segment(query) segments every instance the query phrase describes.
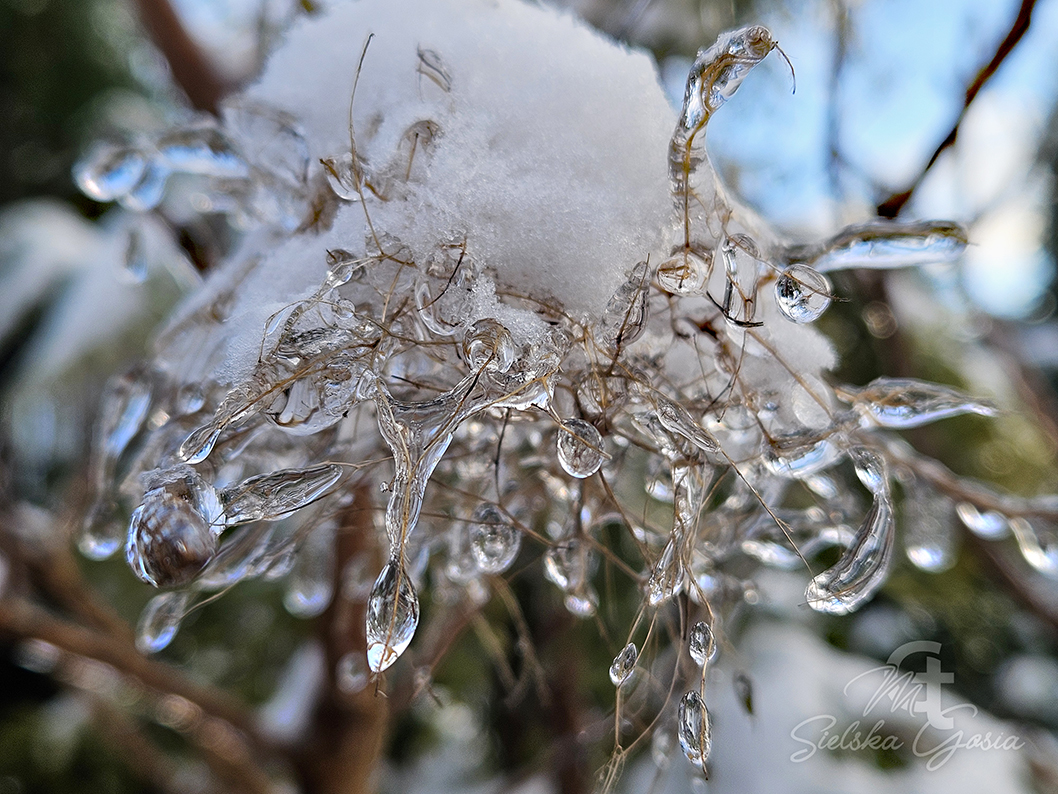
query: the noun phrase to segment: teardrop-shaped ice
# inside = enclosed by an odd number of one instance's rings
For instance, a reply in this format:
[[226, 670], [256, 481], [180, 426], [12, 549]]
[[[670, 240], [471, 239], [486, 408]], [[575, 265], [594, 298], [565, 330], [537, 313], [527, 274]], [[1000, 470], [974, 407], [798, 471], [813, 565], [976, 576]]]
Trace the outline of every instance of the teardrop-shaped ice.
[[298, 551], [288, 580], [283, 602], [288, 612], [296, 617], [307, 619], [321, 614], [330, 603], [334, 592], [335, 570], [334, 524], [328, 523], [316, 527]]
[[883, 378], [875, 380], [861, 388], [844, 386], [836, 389], [837, 396], [851, 403], [864, 418], [865, 422], [891, 428], [913, 428], [945, 418], [967, 413], [973, 413], [985, 416], [996, 416], [996, 407], [986, 401], [976, 400], [961, 392], [946, 386], [908, 378]]
[[566, 472], [575, 478], [585, 478], [591, 476], [601, 467], [604, 457], [602, 436], [594, 426], [582, 419], [569, 419], [563, 425], [558, 434], [557, 449], [559, 463]]
[[200, 463], [208, 457], [220, 436], [223, 426], [215, 422], [200, 427], [191, 433], [180, 446], [178, 454], [183, 461], [190, 464]]
[[653, 568], [647, 584], [647, 598], [649, 606], [657, 606], [671, 598], [682, 589], [685, 577], [685, 570], [679, 555], [679, 550], [682, 545], [681, 539], [673, 532]]
[[225, 134], [220, 130], [214, 120], [210, 120], [174, 130], [157, 140], [156, 147], [166, 166], [173, 172], [204, 175], [225, 179], [236, 179], [249, 177], [248, 167]]
[[848, 614], [854, 611], [872, 596], [884, 580], [891, 560], [895, 529], [893, 505], [887, 496], [877, 496], [858, 532], [856, 540], [834, 566], [813, 578], [806, 590], [806, 598], [810, 607], [821, 612], [838, 615]]
[[1035, 526], [1023, 517], [1016, 517], [1011, 519], [1009, 523], [1023, 557], [1034, 568], [1041, 573], [1052, 578], [1058, 578], [1058, 540], [1053, 526], [1048, 527], [1049, 531], [1045, 534], [1041, 532], [1042, 522]]
[[139, 182], [143, 176], [147, 163], [147, 158], [140, 150], [134, 147], [102, 143], [93, 147], [74, 167], [74, 178], [80, 190], [91, 199], [101, 202], [109, 202], [129, 193]]
[[703, 451], [715, 454], [720, 452], [720, 447], [715, 439], [691, 417], [690, 413], [679, 403], [655, 394], [656, 411], [657, 419], [664, 428], [683, 437]]
[[591, 618], [595, 615], [598, 607], [598, 594], [590, 585], [586, 585], [577, 590], [567, 593], [564, 599], [564, 606], [569, 613], [581, 619]]
[[888, 492], [889, 487], [888, 476], [884, 460], [874, 452], [864, 447], [854, 447], [847, 452], [853, 463], [855, 472], [858, 478], [867, 490], [874, 496], [880, 496]]
[[710, 263], [700, 255], [688, 249], [683, 249], [674, 256], [660, 264], [656, 272], [656, 279], [662, 290], [673, 294], [686, 295], [700, 294], [703, 290], [709, 274]]
[[906, 557], [918, 568], [931, 573], [937, 573], [950, 569], [956, 562], [955, 508], [952, 500], [925, 487], [916, 480], [903, 484], [904, 493], [902, 535]]
[[633, 672], [638, 659], [638, 650], [635, 644], [630, 641], [615, 657], [609, 670], [609, 675], [611, 680], [615, 687], [620, 687], [629, 679]]
[[782, 272], [776, 281], [775, 290], [776, 303], [781, 313], [788, 319], [797, 323], [807, 323], [815, 321], [824, 313], [831, 303], [832, 288], [828, 279], [814, 269], [804, 265], [791, 265]]
[[219, 497], [225, 511], [225, 524], [229, 526], [260, 520], [279, 520], [312, 503], [328, 493], [341, 477], [343, 468], [333, 463], [301, 469], [288, 469], [249, 478], [220, 492]]
[[361, 197], [358, 188], [362, 173], [359, 163], [354, 167], [353, 155], [350, 151], [337, 156], [321, 159], [329, 186], [334, 194], [341, 200], [351, 202], [360, 201]]
[[417, 595], [401, 560], [393, 557], [385, 566], [376, 581], [368, 602], [366, 622], [368, 665], [373, 672], [382, 672], [393, 664], [409, 645], [417, 628], [419, 617], [419, 604]]
[[580, 540], [573, 538], [561, 542], [547, 551], [544, 558], [544, 576], [564, 590], [575, 590], [581, 587], [587, 579], [588, 571], [587, 555]]
[[716, 649], [712, 627], [704, 621], [698, 621], [693, 625], [688, 638], [688, 653], [699, 667], [703, 667], [713, 658]]
[[87, 513], [85, 521], [77, 540], [79, 550], [88, 558], [94, 560], [101, 560], [109, 558], [120, 548], [125, 539], [125, 528], [115, 515], [115, 506], [106, 499], [101, 499], [94, 504]]
[[683, 696], [679, 705], [678, 713], [677, 734], [682, 750], [690, 763], [703, 771], [711, 748], [711, 729], [709, 715], [704, 702], [698, 692], [690, 691]]
[[470, 547], [479, 568], [483, 573], [498, 574], [506, 570], [514, 561], [520, 549], [522, 538], [522, 534], [496, 505], [484, 502], [475, 509], [469, 531]]
[[143, 609], [137, 626], [135, 644], [143, 654], [153, 654], [163, 649], [169, 645], [177, 633], [181, 622], [186, 612], [190, 596], [189, 592], [181, 590], [161, 593], [153, 597]]
[[369, 675], [365, 657], [362, 651], [356, 651], [345, 654], [338, 660], [335, 671], [336, 685], [341, 692], [347, 695], [353, 695], [365, 689], [369, 682]]
[[999, 512], [992, 510], [982, 512], [974, 505], [968, 502], [960, 502], [956, 508], [957, 515], [966, 527], [977, 536], [987, 540], [996, 540], [1007, 536], [1010, 529], [1008, 518]]

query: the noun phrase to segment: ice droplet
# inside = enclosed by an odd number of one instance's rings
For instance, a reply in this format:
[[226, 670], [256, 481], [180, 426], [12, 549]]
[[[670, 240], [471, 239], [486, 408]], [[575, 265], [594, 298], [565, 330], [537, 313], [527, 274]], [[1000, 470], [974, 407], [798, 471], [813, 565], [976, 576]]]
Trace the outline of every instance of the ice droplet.
[[385, 566], [376, 581], [368, 602], [366, 623], [367, 629], [367, 659], [370, 669], [376, 673], [381, 672], [391, 666], [409, 645], [417, 628], [419, 617], [419, 604], [417, 596], [402, 562], [399, 558], [393, 558]]
[[808, 323], [817, 320], [826, 310], [830, 304], [832, 288], [828, 279], [820, 273], [809, 267], [802, 265], [791, 265], [784, 270], [777, 280], [775, 286], [776, 303], [781, 313], [788, 319], [797, 323]]
[[611, 680], [615, 687], [620, 687], [629, 679], [635, 668], [638, 658], [638, 650], [635, 644], [630, 642], [615, 657], [609, 670], [609, 675]]
[[212, 487], [186, 466], [156, 474], [155, 485], [147, 491], [140, 506], [133, 512], [126, 541], [126, 558], [131, 568], [141, 580], [157, 587], [184, 584], [192, 580], [216, 555], [218, 533], [223, 524], [223, 511]]
[[137, 627], [135, 643], [141, 653], [148, 654], [156, 653], [169, 645], [177, 633], [181, 622], [185, 614], [190, 597], [188, 591], [173, 591], [158, 594], [151, 599], [142, 611]]
[[356, 694], [364, 690], [369, 682], [369, 675], [366, 660], [363, 652], [354, 651], [346, 654], [339, 659], [336, 666], [336, 683], [339, 690], [347, 695]]
[[315, 528], [296, 555], [283, 600], [284, 606], [288, 612], [296, 617], [307, 619], [322, 614], [330, 603], [333, 595], [335, 575], [334, 524], [329, 522]]
[[320, 161], [324, 167], [329, 187], [340, 200], [351, 202], [359, 201], [361, 197], [358, 188], [362, 172], [358, 163], [356, 167], [353, 166], [353, 154], [348, 151], [336, 157], [326, 158]]
[[949, 569], [954, 565], [956, 556], [954, 527], [955, 511], [951, 500], [927, 489], [916, 480], [904, 484], [905, 498], [904, 503], [903, 539], [906, 556], [919, 569], [933, 573], [938, 573]]
[[571, 591], [579, 588], [587, 581], [588, 571], [588, 565], [587, 554], [581, 542], [574, 538], [570, 538], [549, 549], [544, 558], [544, 576], [564, 590]]
[[602, 437], [598, 430], [588, 422], [578, 419], [570, 419], [564, 423], [558, 434], [557, 449], [559, 463], [566, 472], [575, 478], [585, 478], [591, 476], [601, 467], [604, 457]]
[[179, 456], [185, 462], [191, 464], [200, 463], [208, 457], [220, 436], [223, 427], [212, 421], [211, 423], [201, 427], [192, 432], [183, 443], [179, 450]]
[[342, 476], [342, 468], [332, 463], [303, 469], [288, 469], [252, 477], [220, 492], [219, 497], [225, 511], [225, 525], [230, 526], [260, 520], [279, 520], [308, 505], [327, 494]]
[[704, 667], [715, 655], [716, 647], [712, 629], [710, 625], [704, 621], [697, 621], [692, 628], [688, 640], [688, 651], [691, 657], [699, 667]]
[[711, 730], [708, 712], [700, 695], [695, 691], [690, 691], [684, 695], [679, 704], [677, 734], [682, 750], [690, 763], [703, 771], [711, 748]]
[[703, 291], [709, 271], [710, 266], [708, 261], [700, 255], [690, 250], [685, 249], [659, 265], [656, 274], [658, 285], [666, 292], [682, 295], [690, 295], [699, 294]]
[[101, 560], [109, 558], [120, 548], [125, 538], [125, 527], [115, 519], [115, 507], [109, 500], [103, 499], [96, 502], [87, 513], [85, 521], [78, 538], [78, 547], [82, 554], [92, 560]]
[[101, 143], [93, 147], [74, 167], [74, 178], [80, 190], [91, 199], [101, 202], [110, 202], [130, 192], [142, 178], [147, 165], [147, 157], [135, 147]]
[[855, 447], [850, 449], [848, 454], [854, 465], [854, 469], [858, 478], [867, 490], [874, 496], [883, 496], [889, 489], [888, 476], [883, 459], [870, 450], [863, 447]]
[[510, 369], [515, 357], [515, 349], [512, 337], [508, 329], [491, 317], [476, 321], [467, 331], [463, 341], [463, 352], [465, 360], [472, 370], [478, 371], [486, 369], [502, 373]]
[[1058, 577], [1058, 544], [1054, 536], [1053, 526], [1047, 540], [1043, 541], [1037, 528], [1025, 518], [1016, 517], [1009, 520], [1009, 526], [1013, 532], [1023, 557], [1031, 566], [1041, 573], [1052, 578]]
[[589, 618], [595, 615], [598, 607], [598, 596], [594, 589], [586, 585], [576, 591], [567, 593], [564, 600], [564, 606], [569, 613], [579, 618]]
[[495, 504], [483, 503], [475, 509], [470, 527], [469, 536], [471, 550], [481, 571], [490, 574], [499, 574], [506, 570], [514, 561], [520, 549], [522, 538], [521, 533]]
[[841, 399], [851, 402], [867, 422], [890, 428], [909, 428], [916, 427], [945, 418], [967, 413], [974, 413], [984, 416], [996, 416], [996, 407], [987, 402], [976, 400], [954, 389], [941, 385], [908, 378], [883, 378], [873, 381], [863, 388], [840, 387], [835, 391]]
[[968, 502], [960, 502], [956, 508], [957, 515], [965, 526], [977, 536], [987, 540], [996, 540], [1007, 536], [1010, 528], [1008, 518], [997, 511], [991, 510], [982, 512], [975, 506]]
[[893, 506], [887, 495], [876, 497], [857, 534], [856, 539], [834, 566], [813, 578], [806, 590], [806, 598], [810, 607], [824, 613], [842, 615], [851, 613], [868, 600], [883, 582], [891, 560], [895, 529]]
[[682, 588], [685, 577], [685, 570], [682, 562], [679, 557], [679, 549], [682, 545], [682, 538], [676, 533], [672, 533], [660, 556], [654, 566], [647, 584], [647, 598], [649, 606], [657, 606], [671, 598]]
[[596, 337], [608, 350], [617, 350], [634, 341], [640, 336], [646, 323], [647, 311], [647, 289], [649, 284], [647, 264], [641, 261], [633, 268], [627, 281], [618, 288], [608, 302], [605, 310], [597, 325]]

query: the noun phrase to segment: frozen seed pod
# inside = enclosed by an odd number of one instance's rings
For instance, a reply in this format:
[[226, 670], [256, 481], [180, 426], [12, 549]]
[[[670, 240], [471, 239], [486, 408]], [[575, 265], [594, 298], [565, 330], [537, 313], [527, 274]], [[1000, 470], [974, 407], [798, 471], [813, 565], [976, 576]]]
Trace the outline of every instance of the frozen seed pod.
[[591, 476], [601, 467], [604, 457], [602, 437], [598, 430], [588, 422], [578, 419], [570, 419], [565, 422], [558, 434], [557, 449], [559, 463], [568, 474], [577, 478], [585, 478]]
[[775, 290], [776, 303], [781, 313], [788, 319], [797, 323], [809, 323], [815, 321], [826, 311], [831, 301], [831, 284], [825, 276], [813, 269], [804, 265], [791, 265], [785, 269], [776, 281]]
[[638, 652], [636, 644], [629, 642], [614, 659], [609, 670], [609, 675], [611, 680], [615, 687], [620, 687], [629, 679], [635, 668], [638, 658]]

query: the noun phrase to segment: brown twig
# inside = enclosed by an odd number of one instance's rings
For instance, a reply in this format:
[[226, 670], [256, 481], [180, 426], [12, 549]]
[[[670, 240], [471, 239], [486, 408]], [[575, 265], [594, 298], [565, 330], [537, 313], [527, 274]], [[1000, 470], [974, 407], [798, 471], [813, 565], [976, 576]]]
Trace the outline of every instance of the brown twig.
[[141, 19], [155, 44], [168, 62], [174, 80], [187, 96], [194, 108], [215, 113], [220, 101], [232, 88], [218, 73], [213, 64], [203, 51], [187, 32], [181, 20], [168, 0], [136, 0]]
[[144, 685], [158, 692], [178, 695], [200, 707], [203, 711], [232, 725], [260, 748], [274, 753], [275, 749], [259, 732], [252, 716], [243, 705], [225, 693], [191, 682], [176, 670], [140, 654], [135, 647], [102, 632], [82, 627], [61, 619], [21, 598], [0, 599], [0, 630], [22, 638], [35, 638], [55, 646], [66, 652], [108, 664], [120, 672], [139, 680]]
[[1029, 29], [1036, 0], [1023, 0], [1017, 15], [1007, 34], [998, 46], [992, 57], [978, 72], [966, 89], [963, 105], [951, 129], [935, 150], [923, 168], [906, 189], [894, 193], [877, 205], [877, 215], [887, 218], [896, 218], [942, 153], [956, 142], [960, 127], [972, 103], [986, 83], [990, 80]]

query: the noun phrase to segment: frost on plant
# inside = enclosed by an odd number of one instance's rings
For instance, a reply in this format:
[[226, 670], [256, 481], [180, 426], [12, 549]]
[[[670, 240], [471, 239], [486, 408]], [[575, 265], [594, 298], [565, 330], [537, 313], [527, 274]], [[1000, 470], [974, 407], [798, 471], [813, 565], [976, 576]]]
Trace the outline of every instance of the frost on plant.
[[[678, 115], [668, 109], [647, 56], [621, 49], [566, 16], [515, 2], [361, 2], [296, 24], [255, 85], [226, 103], [219, 119], [204, 118], [154, 139], [96, 149], [77, 169], [86, 193], [143, 212], [159, 204], [172, 178], [189, 181], [206, 210], [229, 213], [243, 240], [157, 336], [152, 360], [114, 381], [101, 417], [94, 463], [96, 498], [80, 542], [85, 554], [102, 559], [122, 547], [138, 577], [166, 590], [149, 604], [140, 623], [140, 647], [153, 653], [171, 641], [184, 614], [211, 593], [252, 577], [284, 578], [295, 614], [319, 615], [333, 596], [366, 603], [368, 668], [381, 674], [413, 647], [425, 581], [444, 599], [481, 605], [516, 562], [536, 560], [573, 615], [590, 618], [601, 606], [595, 573], [603, 559], [642, 591], [641, 605], [609, 673], [622, 698], [657, 699], [634, 682], [660, 632], [656, 617], [677, 602], [688, 610], [687, 663], [675, 666], [682, 692], [669, 720], [688, 759], [704, 770], [711, 741], [704, 672], [723, 643], [724, 613], [754, 591], [732, 571], [740, 560], [806, 570], [808, 606], [839, 615], [863, 605], [883, 582], [895, 548], [894, 477], [924, 517], [956, 511], [980, 535], [1011, 525], [1028, 561], [1048, 574], [1058, 569], [1053, 542], [1031, 523], [1035, 505], [973, 485], [953, 489], [951, 473], [917, 455], [886, 433], [963, 413], [993, 414], [992, 406], [951, 389], [908, 379], [881, 378], [860, 389], [830, 382], [834, 350], [812, 324], [837, 296], [825, 272], [851, 267], [888, 268], [952, 260], [967, 243], [962, 228], [947, 222], [861, 224], [814, 245], [793, 245], [727, 194], [707, 158], [707, 123], [778, 44], [762, 26], [728, 32], [697, 56]], [[384, 562], [334, 593], [335, 538], [368, 503]], [[911, 527], [912, 561], [928, 570], [941, 570], [950, 545], [936, 519]], [[842, 548], [835, 565], [818, 573], [810, 562], [819, 550]], [[615, 766], [624, 751], [619, 720]]]

